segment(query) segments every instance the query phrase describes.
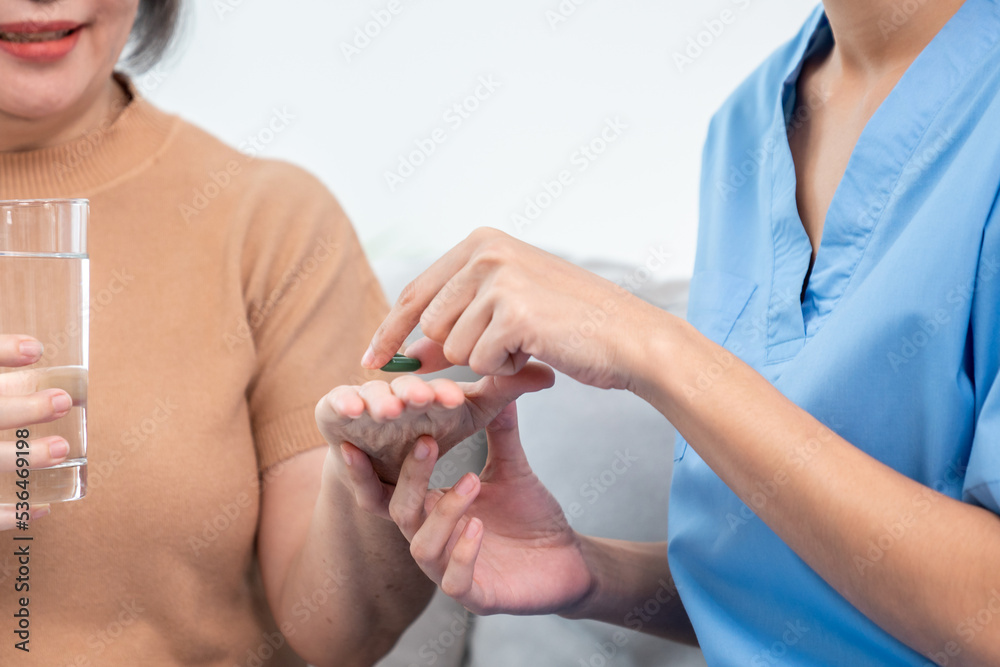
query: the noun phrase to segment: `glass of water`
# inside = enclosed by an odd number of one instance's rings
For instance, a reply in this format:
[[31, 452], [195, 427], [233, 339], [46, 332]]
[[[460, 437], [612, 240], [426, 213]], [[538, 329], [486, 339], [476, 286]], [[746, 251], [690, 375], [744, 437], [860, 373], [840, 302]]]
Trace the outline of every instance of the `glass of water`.
[[[89, 333], [89, 263], [86, 242], [90, 203], [85, 199], [0, 201], [0, 334], [28, 335], [40, 341], [45, 348], [41, 360], [32, 366], [19, 368], [0, 367], [0, 385], [3, 394], [27, 394], [51, 388], [64, 389], [73, 399], [73, 407], [67, 415], [50, 423], [29, 425], [21, 429], [0, 432], [0, 441], [17, 442], [18, 451], [28, 451], [27, 472], [19, 468], [12, 472], [0, 472], [0, 504], [13, 505], [28, 491], [31, 506], [83, 498], [86, 492], [87, 437], [86, 433]], [[71, 446], [66, 460], [57, 466], [43, 469], [30, 467], [31, 441], [54, 435], [64, 438]]]

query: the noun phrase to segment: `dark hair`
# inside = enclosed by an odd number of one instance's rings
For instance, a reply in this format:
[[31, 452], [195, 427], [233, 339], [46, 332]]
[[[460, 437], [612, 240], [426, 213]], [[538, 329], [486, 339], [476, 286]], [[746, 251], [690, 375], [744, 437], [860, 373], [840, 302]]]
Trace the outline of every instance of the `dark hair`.
[[132, 72], [143, 72], [155, 65], [168, 49], [176, 33], [179, 17], [181, 0], [140, 0], [138, 11], [131, 33], [124, 63]]

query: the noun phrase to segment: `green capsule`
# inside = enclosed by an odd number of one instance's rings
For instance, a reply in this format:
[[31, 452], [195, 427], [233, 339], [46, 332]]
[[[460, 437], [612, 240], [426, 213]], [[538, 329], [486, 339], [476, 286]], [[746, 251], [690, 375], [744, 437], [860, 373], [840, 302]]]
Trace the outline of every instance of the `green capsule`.
[[421, 368], [421, 363], [419, 359], [411, 358], [405, 356], [401, 354], [395, 354], [392, 360], [381, 368], [382, 371], [396, 373], [402, 373], [415, 372]]

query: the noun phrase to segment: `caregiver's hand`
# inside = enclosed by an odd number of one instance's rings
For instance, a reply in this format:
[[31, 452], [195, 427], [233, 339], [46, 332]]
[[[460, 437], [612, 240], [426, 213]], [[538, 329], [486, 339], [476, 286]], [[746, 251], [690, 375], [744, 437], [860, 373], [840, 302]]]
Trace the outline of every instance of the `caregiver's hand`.
[[[37, 374], [26, 371], [0, 374], [0, 431], [11, 431], [10, 438], [17, 438], [16, 430], [48, 422], [64, 417], [72, 407], [72, 399], [68, 393], [60, 389], [35, 390], [38, 383]], [[28, 336], [0, 335], [0, 367], [21, 367], [35, 363], [41, 358], [42, 345]], [[27, 440], [30, 453], [28, 460], [31, 469], [47, 468], [63, 462], [68, 452], [68, 443], [57, 435]], [[0, 474], [17, 471], [17, 439], [0, 440]], [[13, 529], [18, 519], [23, 519], [26, 509], [12, 505], [0, 505], [0, 532]], [[37, 519], [49, 513], [48, 505], [32, 505], [27, 514], [30, 519]], [[5, 499], [16, 490], [11, 480], [8, 487], [1, 489]]]
[[412, 344], [405, 354], [419, 358], [427, 372], [451, 365], [467, 365], [481, 375], [508, 375], [519, 371], [532, 356], [584, 383], [604, 388], [630, 388], [633, 371], [643, 363], [644, 344], [662, 324], [665, 313], [647, 304], [615, 284], [501, 232], [486, 228], [477, 230], [408, 285], [374, 337], [361, 365], [377, 369], [389, 360], [418, 322], [427, 338]]
[[515, 405], [509, 405], [487, 426], [488, 460], [480, 478], [469, 472], [451, 490], [427, 490], [439, 450], [431, 437], [421, 437], [407, 457], [396, 487], [381, 482], [373, 472], [369, 459], [356, 449], [347, 447], [351, 461], [344, 474], [362, 509], [392, 519], [411, 543], [410, 552], [421, 569], [447, 594], [475, 613], [543, 614], [564, 611], [577, 605], [591, 592], [593, 580], [583, 553], [581, 539], [570, 527], [559, 505], [530, 469], [519, 439]]
[[435, 379], [428, 382], [414, 375], [401, 376], [389, 383], [375, 381], [359, 386], [341, 386], [334, 389], [319, 402], [316, 411], [317, 424], [328, 443], [336, 445], [349, 442], [373, 457], [375, 469], [383, 480], [395, 483], [404, 458], [419, 436], [428, 435], [437, 440], [443, 453], [484, 427], [507, 405], [524, 393], [538, 391], [552, 386], [555, 377], [550, 367], [535, 363], [526, 366], [513, 376], [487, 377], [473, 383], [458, 383], [445, 379]]

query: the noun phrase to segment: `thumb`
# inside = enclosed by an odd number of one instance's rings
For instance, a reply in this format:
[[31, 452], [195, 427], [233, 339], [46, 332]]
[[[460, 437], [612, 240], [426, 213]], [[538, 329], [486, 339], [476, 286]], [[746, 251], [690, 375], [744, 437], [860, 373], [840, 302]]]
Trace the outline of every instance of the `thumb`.
[[527, 466], [527, 461], [519, 435], [516, 404], [512, 401], [502, 409], [497, 415], [486, 427], [488, 451], [486, 464], [481, 475], [482, 479], [486, 480], [502, 473], [504, 466]]
[[480, 411], [478, 421], [481, 426], [493, 420], [509, 404], [524, 394], [535, 392], [552, 387], [555, 382], [555, 372], [548, 366], [539, 362], [530, 362], [515, 375], [487, 376], [475, 383], [466, 393], [466, 398], [473, 402]]

